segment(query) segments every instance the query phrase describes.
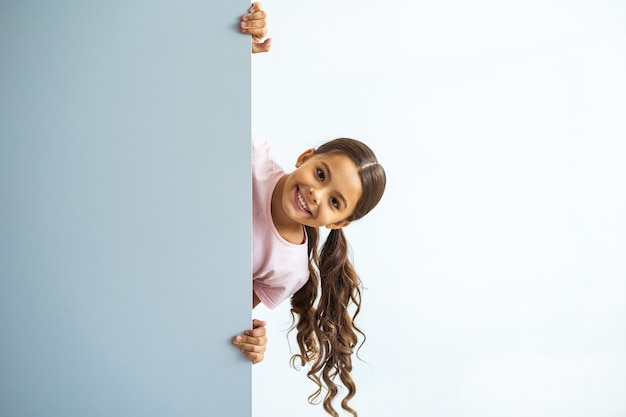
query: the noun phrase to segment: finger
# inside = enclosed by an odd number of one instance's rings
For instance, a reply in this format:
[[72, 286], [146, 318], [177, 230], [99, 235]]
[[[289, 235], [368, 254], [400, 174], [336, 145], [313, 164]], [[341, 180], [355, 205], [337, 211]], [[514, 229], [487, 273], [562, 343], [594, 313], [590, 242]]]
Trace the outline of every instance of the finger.
[[263, 38], [267, 35], [267, 29], [265, 28], [259, 28], [257, 29], [245, 29], [244, 28], [243, 33], [251, 35], [253, 40], [258, 43], [260, 43]]
[[258, 352], [265, 352], [267, 343], [267, 338], [263, 336], [259, 337], [252, 337], [248, 336], [238, 335], [233, 339], [232, 343], [243, 351]]
[[252, 47], [252, 52], [254, 53], [269, 52], [271, 48], [271, 38], [267, 38], [263, 43], [257, 42], [253, 42]]
[[239, 350], [245, 355], [252, 353], [265, 353], [265, 347], [258, 346], [254, 345], [245, 345], [240, 349]]
[[[244, 334], [248, 337], [245, 339], [250, 339], [254, 338], [255, 339], [262, 338], [266, 339], [266, 336], [267, 332], [265, 327], [260, 327], [258, 328], [244, 331]], [[248, 340], [243, 340], [246, 341]]]
[[262, 4], [259, 2], [253, 2], [251, 5], [250, 9], [249, 9], [251, 13], [262, 10]]
[[253, 364], [256, 364], [260, 362], [264, 359], [264, 355], [261, 353], [250, 353], [245, 355], [247, 358], [251, 360]]
[[242, 336], [240, 343], [248, 345], [263, 346], [267, 345], [267, 337], [264, 336], [266, 335], [260, 334], [262, 335], [254, 336]]
[[238, 347], [242, 347], [241, 346], [244, 342], [244, 336], [240, 335], [236, 335], [232, 340], [232, 344]]
[[241, 25], [242, 28], [251, 29], [266, 28], [267, 24], [266, 20], [262, 19], [264, 20], [252, 20], [242, 21], [240, 25]]
[[254, 329], [245, 331], [244, 333], [247, 337], [254, 338], [262, 338], [260, 337], [266, 338], [266, 336], [267, 332], [265, 327], [261, 327]]
[[240, 346], [240, 350], [244, 353], [261, 353], [265, 352], [266, 348], [266, 345], [262, 345], [249, 343], [242, 343]]
[[265, 20], [267, 16], [266, 12], [261, 10], [253, 13], [249, 13], [242, 16], [240, 20], [244, 21]]
[[261, 320], [257, 319], [253, 319], [253, 328], [255, 329], [259, 327], [263, 327], [267, 325], [266, 321]]
[[242, 33], [252, 35], [258, 41], [259, 41], [267, 35], [267, 28], [249, 28], [244, 25], [243, 21], [241, 25], [240, 24], [240, 29]]
[[253, 322], [253, 329], [249, 329], [245, 331], [244, 330], [244, 334], [251, 336], [256, 336], [256, 337], [265, 335], [267, 331], [267, 327], [266, 329], [265, 324], [264, 322], [263, 325], [257, 325], [257, 324]]

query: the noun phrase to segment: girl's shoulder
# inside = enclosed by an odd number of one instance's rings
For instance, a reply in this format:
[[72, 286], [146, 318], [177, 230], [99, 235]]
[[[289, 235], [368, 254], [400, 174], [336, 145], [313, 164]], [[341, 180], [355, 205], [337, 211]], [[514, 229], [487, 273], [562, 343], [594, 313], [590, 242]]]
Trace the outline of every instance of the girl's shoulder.
[[252, 159], [253, 163], [259, 163], [257, 162], [271, 159], [270, 154], [270, 148], [269, 143], [265, 140], [259, 137], [257, 134], [253, 133], [251, 138], [252, 146]]
[[251, 140], [253, 148], [258, 149], [265, 149], [269, 152], [269, 143], [264, 139], [263, 139], [257, 134], [253, 132], [251, 136]]

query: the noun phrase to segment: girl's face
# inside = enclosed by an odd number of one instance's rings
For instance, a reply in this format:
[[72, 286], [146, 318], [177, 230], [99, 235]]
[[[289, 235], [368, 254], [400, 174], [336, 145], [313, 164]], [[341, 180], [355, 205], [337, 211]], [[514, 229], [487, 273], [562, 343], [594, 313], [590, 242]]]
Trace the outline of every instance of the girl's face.
[[285, 213], [292, 220], [305, 225], [313, 227], [325, 226], [332, 229], [347, 226], [350, 222], [346, 220], [353, 212], [362, 194], [362, 183], [357, 168], [350, 158], [341, 154], [314, 154], [311, 149], [304, 152], [298, 159], [296, 163], [296, 170], [288, 175], [283, 191], [282, 200], [282, 206]]

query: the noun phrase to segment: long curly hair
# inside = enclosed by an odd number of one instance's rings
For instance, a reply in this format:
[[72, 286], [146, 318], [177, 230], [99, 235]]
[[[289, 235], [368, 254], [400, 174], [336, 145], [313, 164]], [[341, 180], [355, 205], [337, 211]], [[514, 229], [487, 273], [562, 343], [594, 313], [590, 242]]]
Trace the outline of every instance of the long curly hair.
[[[334, 417], [340, 416], [332, 405], [338, 393], [337, 377], [347, 392], [341, 403], [342, 408], [356, 417], [358, 413], [347, 404], [356, 394], [356, 386], [352, 378], [352, 355], [358, 343], [359, 335], [365, 340], [365, 334], [353, 323], [361, 308], [361, 282], [349, 258], [347, 241], [341, 229], [332, 229], [318, 253], [319, 232], [317, 228], [306, 226], [308, 244], [310, 277], [306, 284], [291, 297], [292, 327], [297, 333], [296, 338], [300, 353], [293, 355], [290, 362], [293, 367], [311, 365], [307, 375], [317, 386], [317, 390], [308, 397], [311, 404], [318, 404], [323, 399], [323, 406], [326, 412]], [[374, 208], [383, 195], [386, 183], [385, 172], [371, 149], [360, 141], [347, 138], [339, 138], [326, 143], [319, 147], [313, 154], [340, 154], [349, 157], [358, 168], [363, 191], [354, 211], [346, 221], [358, 220]]]

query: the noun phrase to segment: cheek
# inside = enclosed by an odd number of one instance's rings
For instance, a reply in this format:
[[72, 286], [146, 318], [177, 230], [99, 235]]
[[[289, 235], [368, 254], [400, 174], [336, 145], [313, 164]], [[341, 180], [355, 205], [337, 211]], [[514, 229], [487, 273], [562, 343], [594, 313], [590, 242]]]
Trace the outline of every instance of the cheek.
[[355, 212], [359, 205], [359, 204], [358, 200], [355, 205], [352, 208], [352, 209], [346, 212], [345, 213], [345, 217], [347, 221], [352, 221], [356, 220], [354, 217]]

